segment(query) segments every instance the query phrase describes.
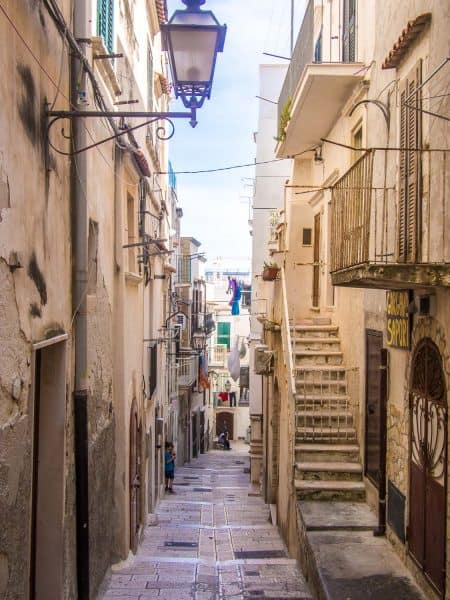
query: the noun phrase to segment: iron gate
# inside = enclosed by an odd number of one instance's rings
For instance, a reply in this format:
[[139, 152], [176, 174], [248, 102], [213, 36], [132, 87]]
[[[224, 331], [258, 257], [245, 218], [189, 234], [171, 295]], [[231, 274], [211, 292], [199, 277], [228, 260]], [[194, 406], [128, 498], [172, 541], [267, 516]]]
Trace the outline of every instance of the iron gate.
[[417, 348], [413, 361], [410, 395], [410, 484], [408, 541], [410, 553], [439, 592], [443, 595], [445, 586], [446, 496], [447, 480], [446, 475], [447, 453], [447, 415], [446, 388], [439, 350], [431, 340], [426, 337]]

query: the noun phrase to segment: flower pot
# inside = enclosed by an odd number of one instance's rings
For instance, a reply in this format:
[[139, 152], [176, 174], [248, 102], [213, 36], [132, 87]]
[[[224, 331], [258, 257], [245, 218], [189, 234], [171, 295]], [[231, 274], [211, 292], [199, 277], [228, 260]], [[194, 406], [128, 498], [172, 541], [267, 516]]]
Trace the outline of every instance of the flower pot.
[[279, 268], [274, 266], [269, 266], [271, 267], [265, 267], [262, 274], [262, 279], [265, 281], [272, 281], [276, 279], [279, 271]]

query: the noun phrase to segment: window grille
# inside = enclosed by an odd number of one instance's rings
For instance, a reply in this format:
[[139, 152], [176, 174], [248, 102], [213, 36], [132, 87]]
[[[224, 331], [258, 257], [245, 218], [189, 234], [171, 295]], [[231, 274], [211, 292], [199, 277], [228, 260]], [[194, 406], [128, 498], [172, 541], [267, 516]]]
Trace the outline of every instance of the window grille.
[[156, 389], [157, 385], [157, 344], [155, 343], [149, 347], [149, 368], [150, 372], [149, 377], [149, 395], [151, 399]]
[[343, 9], [343, 31], [342, 48], [343, 56], [342, 58], [343, 62], [355, 62], [356, 52], [356, 0], [344, 0]]

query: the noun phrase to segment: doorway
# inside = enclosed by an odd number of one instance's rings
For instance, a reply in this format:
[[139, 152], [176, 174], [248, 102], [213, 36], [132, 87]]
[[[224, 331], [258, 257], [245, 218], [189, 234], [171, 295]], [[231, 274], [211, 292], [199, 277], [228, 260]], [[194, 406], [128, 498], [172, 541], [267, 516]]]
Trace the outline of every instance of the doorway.
[[233, 429], [234, 421], [234, 417], [233, 413], [227, 412], [221, 412], [216, 414], [216, 435], [219, 436], [226, 428], [228, 431], [230, 441], [234, 439], [234, 427]]
[[34, 364], [34, 401], [32, 409], [33, 427], [33, 462], [30, 583], [30, 597], [39, 600], [46, 600], [50, 598], [62, 598], [64, 594], [63, 574], [64, 570], [64, 554], [63, 531], [65, 491], [65, 460], [66, 388], [66, 340], [42, 347], [35, 345]]
[[135, 554], [138, 546], [141, 515], [141, 430], [141, 426], [138, 420], [137, 410], [135, 400], [133, 402], [130, 419], [130, 473], [129, 477], [130, 495], [130, 548]]
[[198, 435], [197, 418], [197, 414], [196, 412], [191, 415], [192, 442], [192, 452], [193, 458], [197, 458], [198, 456]]
[[313, 259], [313, 271], [312, 294], [312, 306], [315, 308], [319, 307], [320, 281], [320, 248], [321, 226], [321, 217], [320, 212], [314, 216], [314, 236]]
[[386, 430], [386, 386], [383, 381], [386, 375], [382, 359], [383, 347], [383, 337], [382, 332], [373, 330], [366, 330], [366, 399], [365, 422], [366, 429], [365, 434], [365, 474], [379, 491], [385, 474]]
[[444, 597], [446, 572], [445, 565], [446, 546], [447, 432], [448, 413], [447, 404], [447, 391], [443, 372], [441, 355], [436, 345], [429, 338], [425, 338], [418, 346], [413, 359], [410, 387], [410, 484], [408, 541], [410, 554], [440, 594]]

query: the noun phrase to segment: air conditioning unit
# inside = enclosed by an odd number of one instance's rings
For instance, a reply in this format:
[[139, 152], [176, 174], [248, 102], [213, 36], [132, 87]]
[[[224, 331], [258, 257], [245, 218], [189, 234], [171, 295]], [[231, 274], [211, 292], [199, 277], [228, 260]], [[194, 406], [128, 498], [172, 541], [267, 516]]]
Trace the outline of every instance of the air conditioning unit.
[[265, 375], [269, 374], [272, 370], [273, 358], [273, 352], [269, 350], [268, 345], [256, 345], [254, 351], [254, 373], [261, 375]]

